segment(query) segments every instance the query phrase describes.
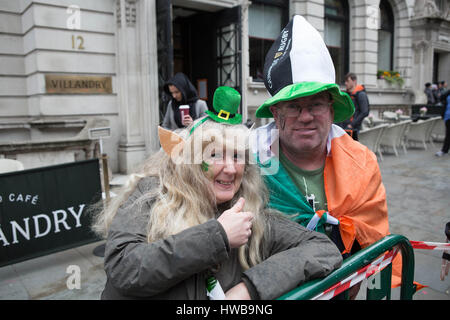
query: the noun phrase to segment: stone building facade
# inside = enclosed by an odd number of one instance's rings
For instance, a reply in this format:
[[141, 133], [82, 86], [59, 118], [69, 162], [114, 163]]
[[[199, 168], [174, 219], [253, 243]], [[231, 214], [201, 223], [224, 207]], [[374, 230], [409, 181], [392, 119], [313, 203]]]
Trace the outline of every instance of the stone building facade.
[[[261, 78], [265, 52], [292, 15], [301, 14], [322, 33], [336, 66], [337, 82], [343, 86], [343, 75], [350, 71], [357, 74], [359, 82], [366, 86], [373, 110], [402, 107], [407, 111], [412, 104], [424, 103], [423, 90], [424, 82], [450, 81], [450, 2], [446, 0], [239, 0], [0, 0], [0, 157], [17, 158], [28, 168], [82, 159], [93, 156], [96, 138], [88, 134], [89, 128], [109, 128], [110, 134], [102, 140], [103, 153], [107, 153], [112, 172], [130, 173], [140, 162], [159, 148], [157, 126], [162, 120], [167, 100], [161, 93], [162, 84], [173, 74], [180, 71], [188, 75], [210, 107], [214, 89], [221, 84], [237, 88], [242, 94], [242, 112], [244, 121], [251, 120], [263, 124], [254, 117], [255, 110], [268, 96]], [[379, 70], [399, 72], [403, 80], [402, 86], [378, 78]]]

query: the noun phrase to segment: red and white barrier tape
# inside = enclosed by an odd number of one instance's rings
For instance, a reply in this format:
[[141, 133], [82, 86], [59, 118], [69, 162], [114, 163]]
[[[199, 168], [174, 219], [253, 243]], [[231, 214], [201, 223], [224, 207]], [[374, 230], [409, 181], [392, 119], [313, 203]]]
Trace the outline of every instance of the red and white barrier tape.
[[[377, 259], [370, 264], [362, 268], [345, 279], [337, 283], [328, 289], [311, 299], [313, 300], [328, 300], [332, 298], [369, 277], [374, 274], [379, 272], [392, 262], [399, 250], [398, 248], [394, 248]], [[423, 241], [409, 241], [414, 249], [439, 250], [450, 250], [450, 243], [425, 242]]]
[[334, 297], [344, 291], [355, 285], [374, 274], [379, 272], [392, 262], [392, 260], [397, 254], [399, 249], [395, 248], [381, 256], [370, 264], [362, 268], [345, 279], [339, 282], [323, 292], [311, 299], [313, 300], [328, 300]]
[[411, 244], [414, 249], [418, 249], [435, 250], [450, 250], [450, 243], [440, 243], [434, 242], [414, 241], [410, 241]]

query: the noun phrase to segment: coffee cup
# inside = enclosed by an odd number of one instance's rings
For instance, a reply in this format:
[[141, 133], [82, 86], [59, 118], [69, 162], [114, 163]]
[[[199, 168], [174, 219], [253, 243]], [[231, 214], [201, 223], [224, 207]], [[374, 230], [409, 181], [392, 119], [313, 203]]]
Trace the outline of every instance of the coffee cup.
[[183, 119], [185, 115], [189, 115], [189, 111], [190, 107], [189, 105], [180, 105], [179, 109], [181, 114], [181, 119]]

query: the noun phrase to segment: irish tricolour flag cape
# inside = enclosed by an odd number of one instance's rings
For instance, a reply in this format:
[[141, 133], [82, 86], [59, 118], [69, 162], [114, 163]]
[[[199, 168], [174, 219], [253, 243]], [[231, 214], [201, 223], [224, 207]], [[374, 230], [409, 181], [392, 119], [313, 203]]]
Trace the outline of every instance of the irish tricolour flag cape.
[[[389, 234], [388, 214], [386, 200], [385, 191], [376, 157], [368, 148], [355, 141], [338, 126], [332, 125], [327, 142], [327, 156], [324, 171], [324, 183], [329, 215], [333, 217], [339, 221], [341, 238], [345, 247], [344, 253], [350, 252], [355, 239], [364, 248]], [[306, 227], [317, 216], [279, 161], [275, 145], [279, 139], [274, 121], [265, 126], [258, 128], [253, 135], [252, 142], [253, 153], [260, 167], [270, 191], [269, 206], [287, 214], [297, 214], [293, 219]], [[392, 285], [397, 287], [400, 283], [401, 258], [399, 253], [394, 261], [394, 273]], [[317, 224], [316, 231], [323, 232], [323, 224], [327, 220], [322, 216]]]

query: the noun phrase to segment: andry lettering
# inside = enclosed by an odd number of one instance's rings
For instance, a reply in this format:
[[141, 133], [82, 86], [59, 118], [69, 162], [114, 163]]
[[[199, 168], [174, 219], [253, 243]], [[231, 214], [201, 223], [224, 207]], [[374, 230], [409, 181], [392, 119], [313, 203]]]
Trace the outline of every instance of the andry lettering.
[[[57, 233], [74, 228], [82, 228], [81, 219], [86, 204], [81, 204], [76, 207], [69, 207], [65, 209], [59, 209], [47, 214], [37, 214], [30, 217], [26, 217], [19, 221], [12, 220], [5, 224], [0, 224], [0, 244], [7, 246], [17, 244], [24, 240], [28, 241], [33, 239], [45, 237], [51, 233]], [[11, 232], [6, 233], [11, 236], [7, 239], [5, 233], [7, 230]]]

